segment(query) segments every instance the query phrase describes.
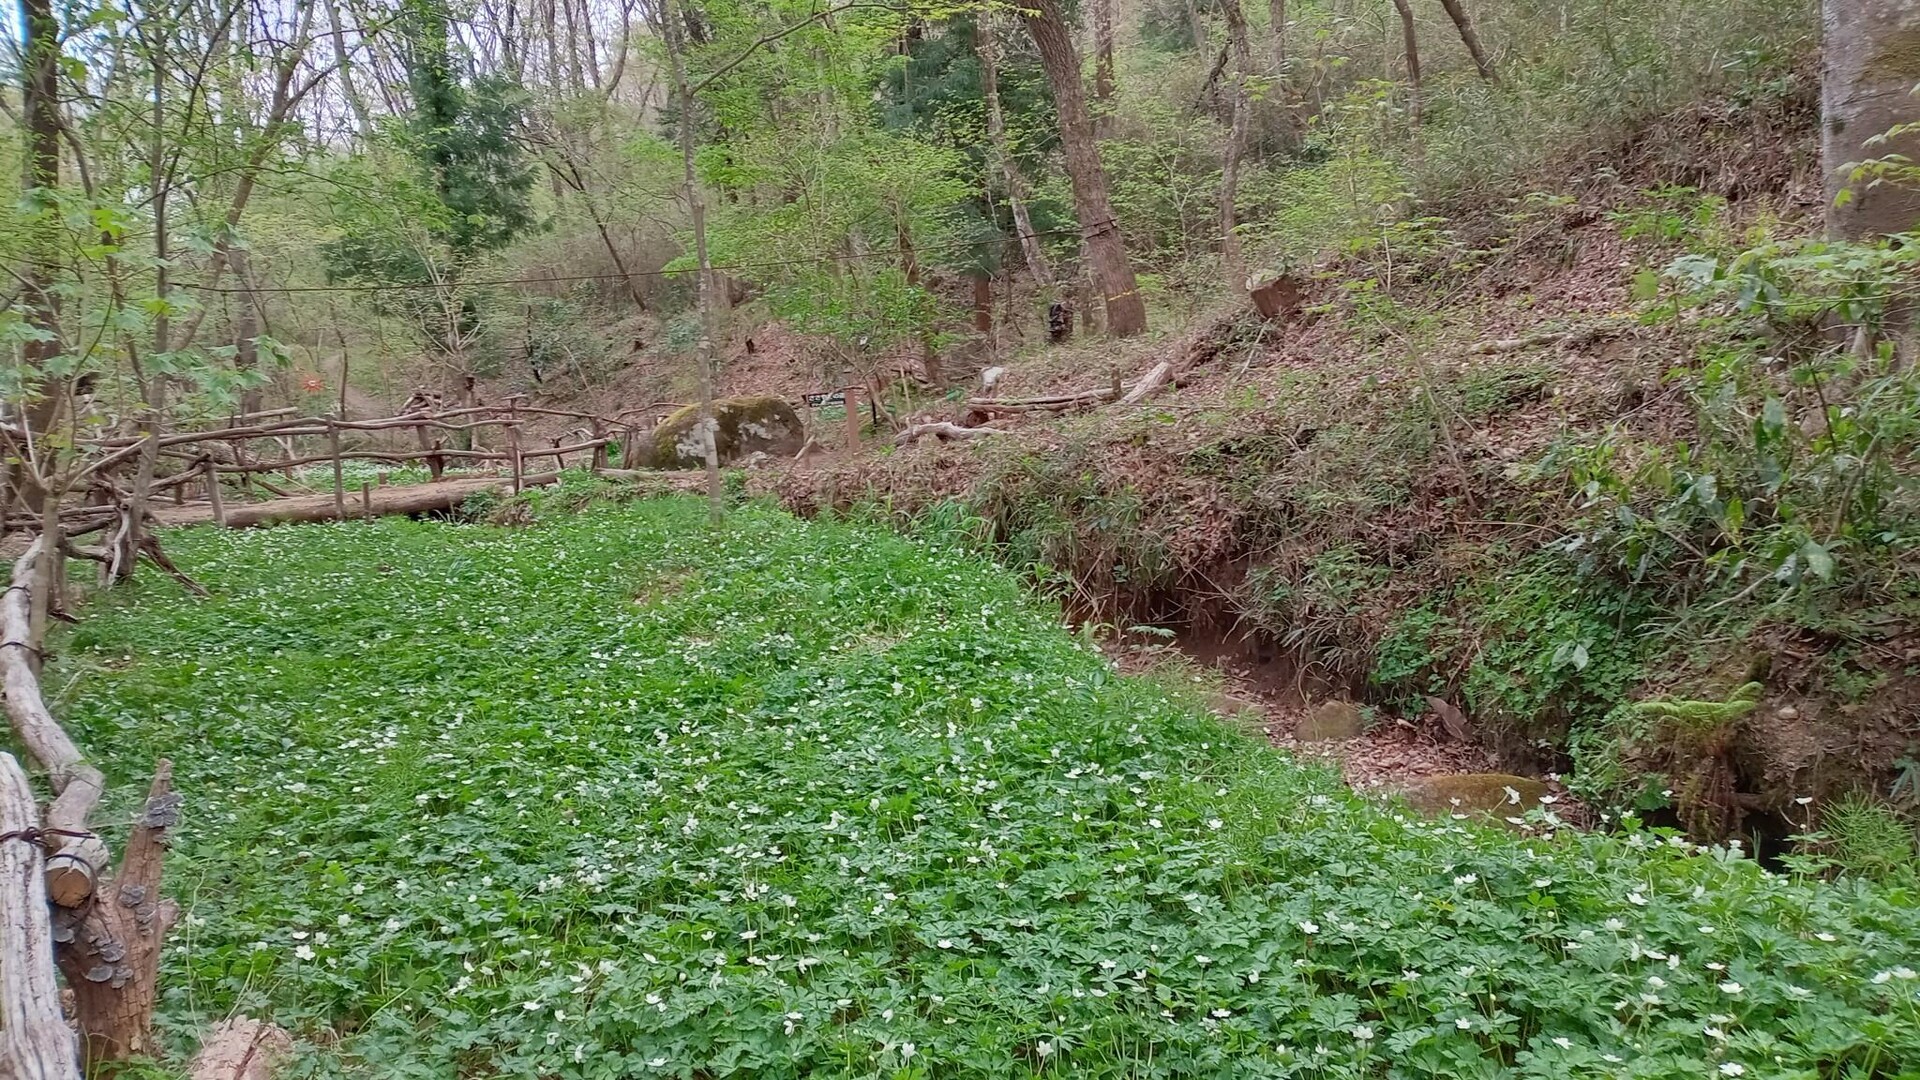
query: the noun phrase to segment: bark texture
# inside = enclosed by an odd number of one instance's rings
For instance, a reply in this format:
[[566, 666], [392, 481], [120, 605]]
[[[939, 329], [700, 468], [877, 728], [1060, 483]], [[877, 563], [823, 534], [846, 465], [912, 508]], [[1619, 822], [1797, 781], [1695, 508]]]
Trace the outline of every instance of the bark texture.
[[1422, 113], [1422, 79], [1415, 20], [1409, 0], [1393, 0], [1402, 25], [1405, 60], [1410, 85], [1409, 92], [1409, 111], [1414, 124], [1419, 125]]
[[998, 91], [997, 70], [998, 44], [990, 10], [983, 7], [977, 22], [976, 42], [982, 66], [983, 93], [987, 110], [989, 149], [1006, 185], [1009, 206], [1019, 238], [1024, 261], [1035, 285], [1044, 288], [1053, 284], [1053, 275], [1045, 252], [1035, 231], [1028, 208], [1026, 185], [1010, 153]]
[[1253, 72], [1248, 28], [1240, 0], [1219, 0], [1225, 18], [1234, 68], [1230, 78], [1230, 131], [1223, 154], [1223, 173], [1219, 199], [1219, 211], [1222, 234], [1222, 256], [1229, 293], [1238, 292], [1246, 274], [1237, 229], [1237, 191], [1240, 163], [1246, 148], [1251, 107], [1248, 79]]
[[0, 1075], [15, 1080], [74, 1080], [81, 1075], [77, 1043], [60, 1009], [60, 992], [55, 970], [41, 850], [26, 834], [38, 827], [37, 808], [26, 776], [10, 753], [0, 753], [0, 833], [7, 838], [0, 841]]
[[1920, 0], [1823, 0], [1822, 158], [1827, 194], [1826, 227], [1831, 239], [1860, 240], [1913, 229], [1920, 220], [1920, 192], [1908, 186], [1852, 184], [1850, 164], [1898, 153], [1920, 161], [1920, 132], [1872, 145], [1868, 142], [1896, 125], [1920, 120], [1920, 102], [1911, 93], [1920, 80]]
[[1054, 96], [1066, 166], [1095, 284], [1102, 294], [1110, 337], [1130, 337], [1144, 332], [1147, 326], [1145, 305], [1126, 254], [1124, 240], [1110, 201], [1108, 183], [1082, 91], [1080, 58], [1057, 0], [1032, 0], [1032, 7], [1022, 7], [1022, 15], [1039, 52]]
[[1268, 0], [1273, 70], [1276, 77], [1284, 77], [1287, 59], [1286, 36], [1286, 23], [1287, 17], [1286, 0]]
[[188, 1080], [268, 1080], [276, 1066], [291, 1056], [293, 1049], [291, 1037], [280, 1027], [242, 1016], [237, 1016], [221, 1022], [209, 1030], [187, 1070]]
[[113, 879], [89, 907], [57, 911], [53, 929], [59, 966], [74, 997], [75, 1011], [82, 1034], [84, 1056], [89, 1065], [155, 1054], [150, 1024], [158, 990], [158, 967], [163, 939], [177, 916], [177, 905], [160, 894], [165, 832], [176, 823], [181, 797], [171, 791], [171, 764], [164, 760], [158, 762], [145, 807], [136, 820], [120, 865]]

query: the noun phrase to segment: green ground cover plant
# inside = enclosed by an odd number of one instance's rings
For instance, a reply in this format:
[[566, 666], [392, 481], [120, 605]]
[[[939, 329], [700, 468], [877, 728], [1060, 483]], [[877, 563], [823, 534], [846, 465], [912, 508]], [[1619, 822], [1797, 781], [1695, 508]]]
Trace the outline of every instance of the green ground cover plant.
[[185, 914], [164, 961], [163, 1029], [176, 1040], [236, 1007], [290, 1025], [303, 1042], [292, 1076], [445, 1077], [1419, 1077], [1903, 1077], [1920, 1071], [1920, 925], [1911, 891], [1846, 877], [1831, 883], [1769, 873], [1734, 852], [1641, 830], [1580, 835], [1538, 818], [1530, 836], [1380, 807], [1222, 723], [1166, 682], [1121, 676], [999, 567], [938, 539], [745, 507], [711, 531], [702, 502], [674, 497], [570, 511], [558, 496], [524, 528], [398, 520], [170, 535], [169, 551], [213, 592], [200, 601], [153, 577], [103, 597], [61, 641], [52, 686], [81, 745], [111, 750], [112, 792], [133, 793], [156, 755], [171, 755], [189, 807], [168, 870]]

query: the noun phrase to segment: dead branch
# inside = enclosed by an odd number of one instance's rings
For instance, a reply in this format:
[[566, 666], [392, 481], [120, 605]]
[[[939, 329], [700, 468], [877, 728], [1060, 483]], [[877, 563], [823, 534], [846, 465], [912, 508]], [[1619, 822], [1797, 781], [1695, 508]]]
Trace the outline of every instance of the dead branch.
[[894, 441], [896, 446], [906, 446], [926, 437], [933, 437], [943, 441], [958, 439], [966, 440], [986, 436], [1012, 434], [1004, 430], [984, 427], [967, 428], [948, 422], [929, 422], [911, 426], [897, 435]]

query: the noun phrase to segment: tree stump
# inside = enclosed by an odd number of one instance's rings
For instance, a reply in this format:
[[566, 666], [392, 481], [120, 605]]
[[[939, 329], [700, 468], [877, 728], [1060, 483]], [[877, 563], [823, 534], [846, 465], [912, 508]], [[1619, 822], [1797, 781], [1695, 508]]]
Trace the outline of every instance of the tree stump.
[[151, 1020], [158, 989], [157, 971], [163, 939], [177, 916], [177, 905], [160, 894], [165, 832], [177, 822], [181, 796], [171, 791], [171, 764], [164, 759], [157, 763], [145, 808], [136, 820], [118, 871], [85, 908], [55, 909], [53, 931], [59, 966], [74, 997], [75, 1012], [82, 1035], [84, 1058], [91, 1064], [153, 1054]]
[[1298, 280], [1291, 276], [1262, 269], [1249, 276], [1246, 284], [1249, 295], [1261, 316], [1269, 320], [1289, 318], [1297, 312], [1303, 299], [1303, 293]]

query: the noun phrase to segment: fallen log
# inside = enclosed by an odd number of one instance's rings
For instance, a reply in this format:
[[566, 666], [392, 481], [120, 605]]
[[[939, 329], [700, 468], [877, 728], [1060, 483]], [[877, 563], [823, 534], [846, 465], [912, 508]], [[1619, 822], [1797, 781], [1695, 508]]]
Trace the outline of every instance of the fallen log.
[[[469, 497], [480, 492], [503, 490], [511, 486], [511, 477], [497, 476], [452, 479], [422, 484], [383, 487], [372, 490], [370, 513], [379, 516], [447, 511], [456, 508]], [[274, 524], [343, 520], [350, 513], [335, 503], [332, 492], [318, 495], [294, 497], [226, 507], [226, 526], [237, 528]], [[157, 507], [152, 514], [158, 525], [175, 526], [212, 522], [211, 508], [205, 504], [176, 507]], [[555, 483], [559, 478], [557, 471], [523, 476], [522, 486], [540, 486]], [[350, 512], [356, 517], [362, 510], [355, 505]]]
[[104, 842], [88, 828], [87, 821], [105, 789], [102, 773], [90, 764], [48, 710], [42, 697], [35, 666], [39, 653], [32, 631], [30, 593], [40, 559], [48, 557], [45, 538], [36, 540], [14, 565], [10, 586], [0, 598], [0, 685], [4, 686], [4, 708], [18, 742], [45, 772], [55, 796], [46, 813], [46, 895], [62, 907], [77, 907], [88, 899], [109, 858]]
[[1043, 395], [1026, 398], [972, 398], [965, 403], [972, 408], [1016, 410], [1034, 408], [1058, 408], [1077, 404], [1111, 399], [1118, 396], [1112, 387], [1103, 387], [1055, 395]]
[[930, 422], [911, 426], [897, 435], [894, 441], [896, 446], [906, 446], [928, 436], [944, 441], [955, 439], [970, 439], [994, 435], [1006, 435], [1011, 433], [1004, 430], [984, 427], [967, 428], [948, 422]]
[[77, 1042], [60, 1009], [60, 990], [55, 973], [51, 929], [40, 847], [33, 841], [38, 829], [37, 807], [27, 777], [11, 754], [0, 753], [0, 848], [0, 1074], [15, 1080], [74, 1080], [81, 1075]]
[[1164, 384], [1173, 373], [1173, 365], [1169, 362], [1164, 361], [1158, 364], [1137, 382], [1119, 402], [1122, 406], [1136, 404]]

